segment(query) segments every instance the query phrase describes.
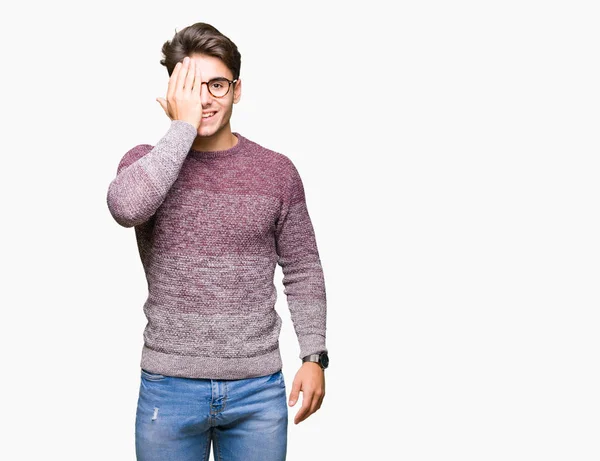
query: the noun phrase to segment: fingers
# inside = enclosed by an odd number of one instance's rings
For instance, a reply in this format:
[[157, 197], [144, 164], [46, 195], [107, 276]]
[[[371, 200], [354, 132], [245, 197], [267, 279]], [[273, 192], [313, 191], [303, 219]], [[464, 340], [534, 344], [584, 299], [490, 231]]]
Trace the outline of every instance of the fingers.
[[188, 67], [189, 69], [189, 63], [190, 59], [186, 56], [184, 59], [178, 74], [176, 84], [176, 92], [180, 92], [184, 89], [185, 81], [187, 77]]
[[173, 71], [169, 80], [168, 87], [167, 96], [167, 100], [172, 100], [176, 90], [178, 77], [182, 64], [181, 62], [178, 62], [175, 67]]
[[323, 399], [323, 395], [316, 391], [311, 394], [303, 393], [303, 403], [301, 408], [294, 419], [294, 423], [297, 424], [301, 422], [320, 409]]
[[311, 405], [310, 414], [312, 414], [316, 412], [320, 407], [323, 399], [316, 391], [313, 397], [312, 403]]
[[292, 406], [295, 404], [298, 399], [300, 390], [301, 388], [301, 383], [296, 380], [294, 380], [290, 394], [289, 401], [289, 405]]
[[197, 64], [195, 67], [195, 75], [193, 87], [192, 92], [194, 96], [200, 97], [202, 86], [202, 82], [201, 67]]
[[294, 419], [294, 423], [297, 424], [305, 419], [309, 416], [311, 396], [304, 392], [303, 393], [303, 398], [302, 405], [300, 409], [296, 415]]
[[295, 417], [294, 421], [295, 425], [304, 420], [317, 411], [320, 406], [320, 402], [321, 400], [317, 392], [313, 392], [311, 393], [303, 391], [303, 400], [301, 409], [298, 412]]
[[188, 64], [187, 73], [185, 81], [185, 88], [186, 92], [192, 93], [195, 76], [195, 71], [196, 65], [195, 60], [189, 59]]
[[297, 385], [293, 385], [289, 403], [292, 406], [298, 398], [299, 391], [303, 392], [302, 405], [294, 419], [294, 423], [297, 424], [304, 420], [320, 409], [325, 395], [325, 389], [318, 386], [313, 388], [309, 385], [304, 389], [300, 383]]

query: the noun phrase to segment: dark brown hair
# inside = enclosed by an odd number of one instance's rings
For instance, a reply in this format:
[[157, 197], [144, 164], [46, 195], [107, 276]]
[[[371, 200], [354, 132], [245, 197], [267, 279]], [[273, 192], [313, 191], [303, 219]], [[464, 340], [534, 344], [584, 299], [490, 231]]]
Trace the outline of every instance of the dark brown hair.
[[175, 34], [171, 40], [164, 43], [162, 49], [163, 59], [161, 59], [160, 64], [166, 67], [169, 75], [173, 72], [175, 65], [186, 57], [196, 53], [203, 54], [221, 59], [233, 74], [233, 80], [239, 78], [241, 65], [241, 55], [236, 45], [227, 37], [217, 30], [214, 26], [202, 22], [198, 22], [183, 29]]

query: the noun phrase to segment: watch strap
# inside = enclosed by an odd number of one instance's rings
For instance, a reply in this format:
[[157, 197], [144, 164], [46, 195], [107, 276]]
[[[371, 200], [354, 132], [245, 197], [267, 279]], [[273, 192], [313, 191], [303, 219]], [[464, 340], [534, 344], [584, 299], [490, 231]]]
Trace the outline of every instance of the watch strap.
[[328, 364], [328, 356], [326, 352], [325, 351], [321, 351], [321, 352], [313, 354], [308, 355], [304, 357], [303, 356], [302, 362], [313, 362], [317, 363], [324, 371], [327, 368]]
[[314, 362], [320, 362], [320, 354], [311, 354], [307, 356], [306, 356], [302, 359], [304, 363], [305, 362], [309, 361]]

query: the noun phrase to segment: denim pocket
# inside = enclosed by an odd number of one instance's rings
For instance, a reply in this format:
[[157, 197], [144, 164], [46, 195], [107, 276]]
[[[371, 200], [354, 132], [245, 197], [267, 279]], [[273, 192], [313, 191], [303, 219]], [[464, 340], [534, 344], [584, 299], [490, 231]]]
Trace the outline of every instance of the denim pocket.
[[159, 381], [164, 379], [167, 377], [164, 375], [150, 372], [142, 368], [141, 370], [141, 374], [142, 378], [143, 378], [150, 381]]

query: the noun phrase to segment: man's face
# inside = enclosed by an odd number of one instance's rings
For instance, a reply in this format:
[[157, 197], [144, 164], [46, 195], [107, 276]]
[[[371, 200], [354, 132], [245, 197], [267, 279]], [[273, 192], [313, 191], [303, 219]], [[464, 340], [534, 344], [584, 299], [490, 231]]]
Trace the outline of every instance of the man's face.
[[[238, 102], [241, 96], [241, 79], [234, 84], [232, 84], [227, 94], [220, 98], [214, 97], [208, 90], [208, 85], [203, 84], [201, 88], [201, 98], [203, 114], [210, 112], [216, 112], [209, 118], [203, 118], [198, 129], [198, 135], [202, 137], [209, 137], [218, 133], [226, 127], [231, 131], [229, 123], [232, 113], [233, 104]], [[195, 62], [196, 68], [200, 68], [202, 82], [207, 82], [213, 78], [224, 77], [229, 80], [233, 80], [233, 76], [230, 70], [219, 58], [198, 54], [194, 54], [190, 56]]]

